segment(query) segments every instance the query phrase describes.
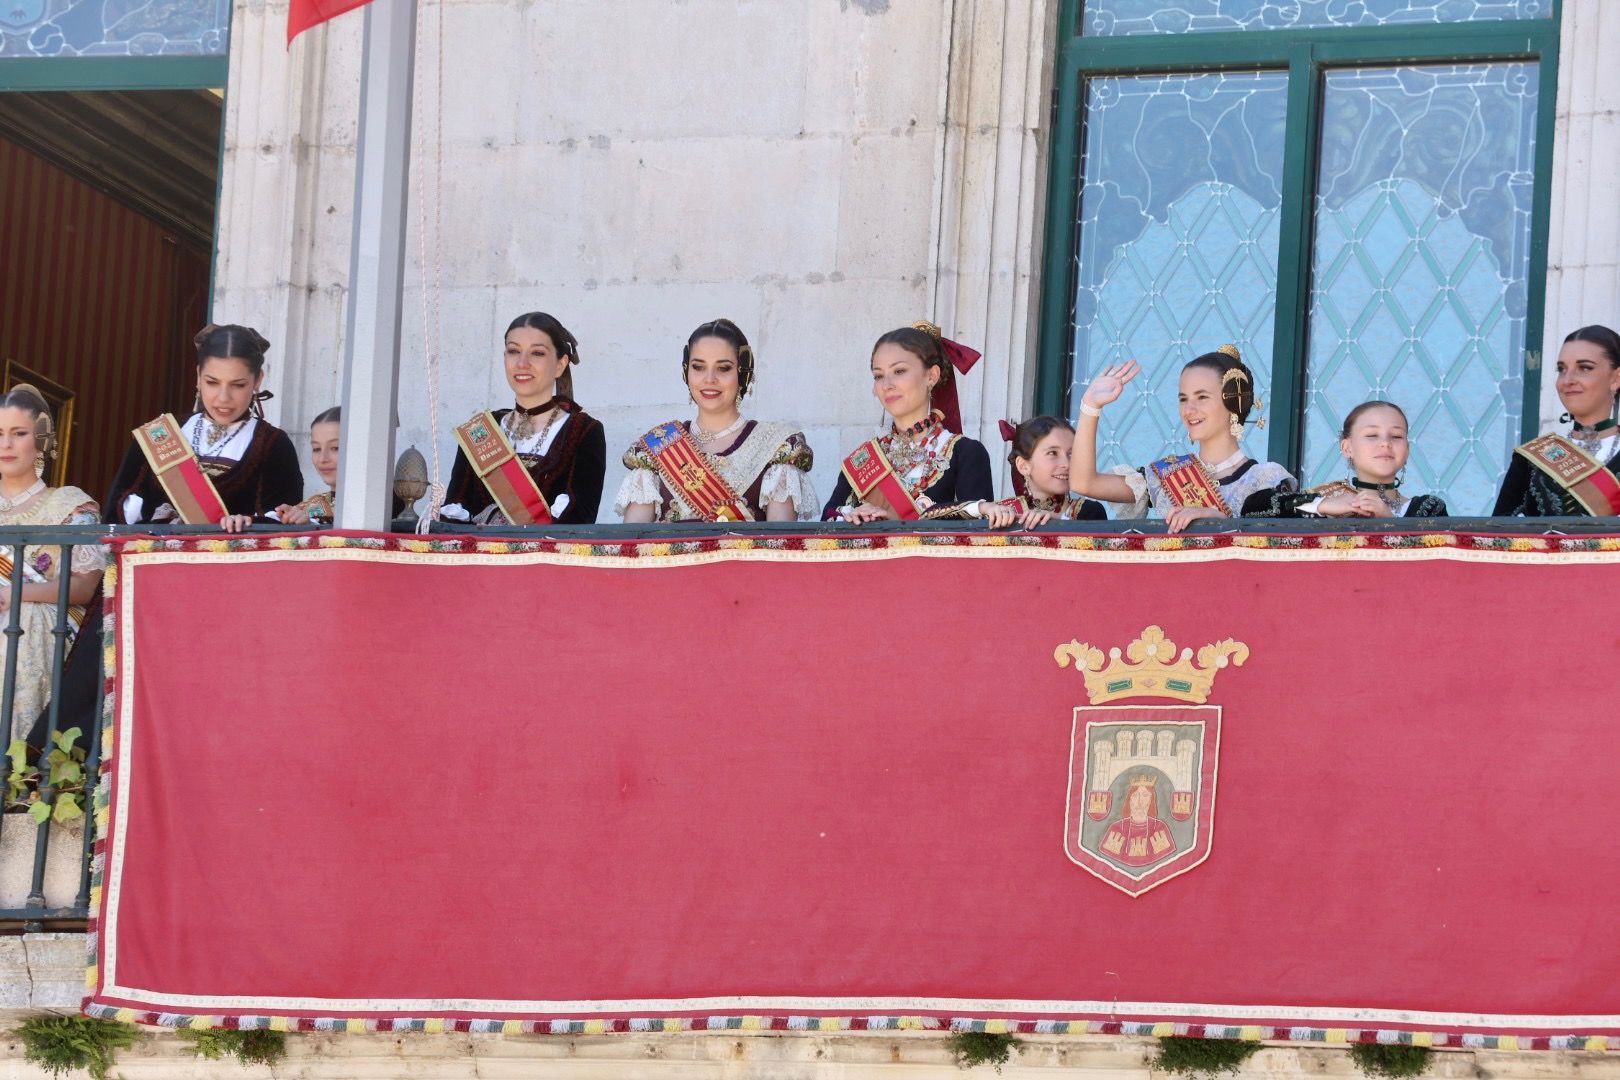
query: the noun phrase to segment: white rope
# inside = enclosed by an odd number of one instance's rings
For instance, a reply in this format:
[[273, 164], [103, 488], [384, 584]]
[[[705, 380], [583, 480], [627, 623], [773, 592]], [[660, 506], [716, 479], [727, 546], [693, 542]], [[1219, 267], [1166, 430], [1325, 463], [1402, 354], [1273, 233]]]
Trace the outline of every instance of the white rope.
[[[426, 207], [427, 195], [424, 173], [425, 139], [416, 138], [414, 158], [417, 191], [419, 248], [422, 276], [423, 332], [431, 450], [430, 503], [418, 520], [417, 533], [427, 533], [433, 521], [439, 518], [446, 494], [442, 479], [439, 428], [439, 356], [442, 337], [442, 261], [434, 259], [432, 290], [428, 286], [429, 251]], [[433, 250], [438, 251], [442, 228], [442, 166], [443, 160], [442, 109], [445, 0], [437, 0], [435, 33], [436, 77], [433, 115], [435, 152], [433, 198], [434, 209]], [[422, 36], [419, 32], [416, 42], [416, 68], [419, 78], [421, 70]], [[416, 119], [425, 127], [420, 108]]]

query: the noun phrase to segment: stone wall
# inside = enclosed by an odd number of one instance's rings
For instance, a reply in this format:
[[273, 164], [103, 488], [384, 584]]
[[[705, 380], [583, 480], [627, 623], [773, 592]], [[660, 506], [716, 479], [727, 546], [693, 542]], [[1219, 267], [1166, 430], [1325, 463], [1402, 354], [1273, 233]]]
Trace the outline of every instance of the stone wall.
[[[988, 361], [965, 382], [964, 411], [971, 426], [1021, 409], [1027, 396], [1039, 128], [1048, 107], [1044, 61], [1051, 37], [1046, 0], [967, 0], [954, 4], [837, 0], [459, 0], [442, 11], [433, 1], [421, 5], [415, 154], [402, 366], [399, 446], [430, 447], [424, 353], [439, 352], [439, 443], [447, 476], [453, 423], [508, 400], [498, 353], [506, 323], [532, 308], [556, 313], [581, 340], [576, 396], [607, 425], [611, 459], [603, 517], [622, 473], [617, 453], [654, 422], [691, 413], [679, 372], [679, 350], [691, 328], [720, 314], [737, 320], [755, 343], [761, 370], [747, 412], [801, 423], [818, 453], [817, 489], [829, 494], [840, 456], [871, 431], [879, 416], [865, 368], [878, 333], [926, 316], [985, 350]], [[356, 14], [282, 45], [285, 3], [250, 1], [238, 9], [228, 93], [215, 318], [258, 324], [271, 339], [279, 422], [295, 432], [339, 397], [361, 18]]]

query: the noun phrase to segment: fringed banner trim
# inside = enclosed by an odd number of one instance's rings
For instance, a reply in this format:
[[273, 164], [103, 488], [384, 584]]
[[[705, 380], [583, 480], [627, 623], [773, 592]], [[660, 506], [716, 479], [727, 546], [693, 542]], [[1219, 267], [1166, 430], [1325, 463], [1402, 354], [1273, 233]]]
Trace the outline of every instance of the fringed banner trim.
[[1230, 1040], [1340, 1044], [1369, 1043], [1440, 1048], [1510, 1051], [1544, 1050], [1601, 1052], [1611, 1050], [1609, 1037], [1577, 1035], [1527, 1036], [1460, 1034], [1382, 1029], [1350, 1029], [1088, 1020], [1045, 1020], [1033, 1021], [909, 1015], [891, 1016], [723, 1016], [656, 1018], [518, 1020], [514, 1019], [372, 1018], [199, 1015], [149, 1012], [87, 1003], [85, 1014], [107, 1020], [172, 1028], [317, 1032], [394, 1032], [573, 1035], [737, 1031], [793, 1031], [834, 1033], [872, 1031], [938, 1031], [1049, 1035], [1106, 1035], [1136, 1037], [1186, 1037]]

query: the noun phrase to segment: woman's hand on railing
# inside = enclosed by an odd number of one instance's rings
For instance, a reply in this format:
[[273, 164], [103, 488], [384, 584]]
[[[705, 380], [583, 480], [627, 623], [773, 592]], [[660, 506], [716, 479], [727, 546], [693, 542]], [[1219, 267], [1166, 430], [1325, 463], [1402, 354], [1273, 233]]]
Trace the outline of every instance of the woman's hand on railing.
[[1213, 518], [1221, 518], [1229, 516], [1222, 510], [1210, 507], [1190, 507], [1178, 506], [1171, 509], [1166, 516], [1167, 531], [1172, 534], [1178, 533], [1184, 530], [1195, 521]]
[[223, 532], [236, 533], [245, 531], [253, 522], [253, 518], [248, 515], [227, 515], [220, 520], [219, 525]]
[[873, 504], [863, 502], [857, 506], [844, 512], [845, 519], [851, 523], [858, 524], [886, 520], [898, 520], [898, 516], [893, 509], [877, 506]]
[[283, 524], [308, 524], [311, 520], [308, 510], [301, 506], [283, 504], [276, 508], [276, 519]]

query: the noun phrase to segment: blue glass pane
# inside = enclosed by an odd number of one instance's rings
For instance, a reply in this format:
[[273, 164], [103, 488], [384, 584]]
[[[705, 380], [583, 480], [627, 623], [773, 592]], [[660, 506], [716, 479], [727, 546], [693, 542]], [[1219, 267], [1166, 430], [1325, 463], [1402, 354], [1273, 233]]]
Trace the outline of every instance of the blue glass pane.
[[1316, 201], [1303, 471], [1311, 484], [1345, 475], [1337, 441], [1348, 408], [1372, 396], [1392, 400], [1408, 413], [1414, 443], [1406, 490], [1443, 494], [1454, 514], [1487, 514], [1520, 428], [1538, 75], [1535, 64], [1503, 64], [1363, 69], [1331, 72], [1326, 76], [1320, 176]]
[[[1175, 398], [1179, 370], [1188, 359], [1232, 341], [1255, 371], [1260, 396], [1269, 401], [1287, 76], [1283, 71], [1196, 75], [1093, 78], [1088, 82], [1075, 321], [1072, 402], [1096, 369], [1133, 357], [1146, 371], [1104, 415], [1099, 444], [1100, 463], [1138, 465], [1186, 443]], [[1251, 426], [1244, 443], [1263, 455], [1266, 436]]]
[[1081, 23], [1082, 34], [1097, 36], [1326, 27], [1351, 27], [1548, 18], [1552, 13], [1554, 0], [1085, 0]]
[[0, 58], [32, 57], [204, 55], [219, 56], [227, 54], [231, 0], [0, 0]]

